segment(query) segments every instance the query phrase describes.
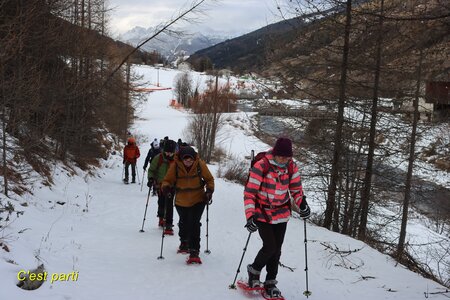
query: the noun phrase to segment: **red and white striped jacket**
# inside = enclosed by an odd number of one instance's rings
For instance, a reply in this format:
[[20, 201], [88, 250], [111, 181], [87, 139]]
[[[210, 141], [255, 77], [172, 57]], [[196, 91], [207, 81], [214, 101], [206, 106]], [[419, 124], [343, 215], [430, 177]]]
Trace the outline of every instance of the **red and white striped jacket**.
[[271, 151], [267, 151], [266, 157], [270, 165], [267, 174], [263, 177], [264, 164], [266, 164], [266, 160], [262, 159], [256, 162], [250, 171], [249, 178], [244, 191], [244, 202], [246, 219], [254, 216], [255, 220], [272, 224], [287, 222], [291, 215], [288, 188], [297, 205], [301, 204], [303, 192], [299, 170], [297, 166], [293, 161], [288, 163], [293, 163], [293, 173], [289, 177], [288, 167], [280, 167], [276, 165]]

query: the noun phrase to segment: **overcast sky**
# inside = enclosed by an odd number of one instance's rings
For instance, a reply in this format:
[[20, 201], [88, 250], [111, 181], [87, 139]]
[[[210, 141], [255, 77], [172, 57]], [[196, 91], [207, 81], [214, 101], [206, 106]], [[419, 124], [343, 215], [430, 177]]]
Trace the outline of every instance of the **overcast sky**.
[[[206, 1], [205, 10], [205, 15], [201, 16], [196, 15], [196, 19], [203, 25], [219, 31], [246, 33], [257, 29], [279, 20], [275, 13], [276, 11], [275, 0], [216, 0], [214, 1]], [[113, 35], [121, 34], [137, 26], [146, 28], [157, 25], [168, 20], [179, 12], [182, 7], [186, 8], [193, 0], [109, 0], [109, 6], [114, 9], [110, 14], [110, 26]]]

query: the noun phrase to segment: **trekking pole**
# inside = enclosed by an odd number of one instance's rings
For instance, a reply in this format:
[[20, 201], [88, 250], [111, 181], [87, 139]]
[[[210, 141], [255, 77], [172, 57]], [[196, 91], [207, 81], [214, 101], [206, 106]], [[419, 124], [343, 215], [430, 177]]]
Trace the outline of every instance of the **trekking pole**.
[[[162, 255], [163, 251], [163, 247], [165, 235], [165, 231], [163, 227], [162, 233], [161, 248], [160, 256], [156, 258], [159, 260], [164, 259], [164, 257]], [[164, 199], [165, 203], [164, 214], [164, 221], [166, 221], [167, 209], [168, 204], [166, 203], [168, 202], [167, 199], [168, 198], [171, 198], [171, 194], [167, 194], [167, 198], [166, 198]]]
[[138, 184], [140, 184], [139, 172], [138, 169], [137, 165], [135, 166], [137, 178]]
[[[140, 191], [142, 191], [143, 184], [145, 176], [146, 170], [144, 169], [142, 180], [141, 187]], [[151, 186], [149, 189], [151, 190]]]
[[244, 247], [242, 256], [237, 270], [236, 275], [232, 284], [230, 285], [229, 286], [230, 289], [236, 289], [236, 285], [235, 285], [237, 278], [239, 271], [240, 273], [240, 268], [245, 254], [247, 249], [252, 232], [249, 232], [249, 234], [246, 243]]
[[[252, 232], [249, 232], [249, 234], [246, 243], [244, 247], [243, 252], [238, 268], [233, 282], [229, 287], [231, 289], [236, 289], [236, 285], [235, 284], [237, 279], [238, 273], [239, 275], [241, 265], [248, 246], [249, 242]], [[254, 159], [254, 150], [251, 150], [251, 163]], [[250, 168], [251, 170], [251, 165]]]
[[145, 209], [143, 221], [141, 230], [140, 231], [140, 232], [144, 232], [143, 227], [144, 229], [144, 223], [146, 219], [146, 215], [149, 201], [150, 195], [151, 188], [150, 190], [149, 188], [148, 197], [147, 195], [147, 200]]
[[210, 254], [211, 252], [208, 248], [208, 240], [209, 234], [208, 229], [209, 225], [208, 227], [209, 219], [209, 201], [207, 204], [206, 212], [207, 210], [206, 219], [206, 250], [203, 252], [206, 254]]
[[305, 253], [305, 263], [306, 281], [306, 290], [302, 293], [308, 298], [312, 293], [313, 292], [309, 291], [308, 282], [308, 269], [307, 252], [307, 236], [306, 223], [306, 219], [304, 219], [304, 235]]

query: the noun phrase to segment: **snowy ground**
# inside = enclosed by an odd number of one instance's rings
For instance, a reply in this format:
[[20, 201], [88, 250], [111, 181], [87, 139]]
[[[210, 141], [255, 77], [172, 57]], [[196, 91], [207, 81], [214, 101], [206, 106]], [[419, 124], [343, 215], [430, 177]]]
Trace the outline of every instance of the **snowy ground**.
[[[156, 221], [156, 197], [150, 197], [144, 233], [140, 233], [147, 196], [146, 188], [136, 184], [125, 185], [121, 183], [122, 159], [119, 154], [109, 158], [95, 177], [71, 176], [57, 165], [54, 170], [55, 184], [52, 188], [35, 186], [33, 194], [13, 202], [26, 212], [1, 232], [10, 252], [0, 250], [0, 299], [134, 299], [246, 299], [240, 291], [227, 288], [233, 281], [248, 233], [244, 228], [243, 187], [217, 178], [213, 202], [209, 210], [209, 256], [203, 253], [206, 247], [206, 210], [204, 215], [202, 233], [202, 265], [189, 266], [185, 264], [186, 256], [175, 253], [179, 243], [176, 235], [164, 238], [163, 260], [157, 260], [161, 247], [161, 233]], [[312, 293], [311, 299], [347, 300], [352, 299], [424, 299], [427, 291], [429, 299], [447, 299], [448, 295], [430, 294], [445, 291], [443, 287], [432, 281], [425, 279], [395, 263], [390, 257], [383, 255], [361, 242], [307, 223], [308, 241], [309, 288]], [[143, 106], [133, 132], [137, 136], [143, 157], [148, 152], [149, 142], [155, 137], [161, 138], [167, 135], [174, 139], [183, 138], [182, 132], [188, 121], [188, 114], [168, 107], [173, 92], [169, 91], [152, 92]], [[295, 268], [293, 272], [284, 267], [279, 270], [279, 286], [286, 299], [302, 299], [305, 288], [305, 254], [303, 221], [292, 219], [289, 223], [281, 260], [284, 265]], [[34, 269], [40, 263], [44, 263], [48, 274], [78, 272], [78, 281], [46, 282], [36, 291], [25, 291], [16, 287], [18, 271]], [[252, 149], [263, 149], [268, 146], [238, 128], [227, 126], [227, 131], [221, 134], [221, 147], [241, 158]], [[251, 239], [241, 270], [252, 261], [262, 242], [255, 233]], [[159, 78], [162, 86], [172, 86], [176, 70], [160, 70]], [[150, 82], [157, 72], [149, 68], [138, 68]], [[142, 158], [138, 162], [140, 180], [142, 175]], [[336, 249], [352, 253], [338, 255]], [[209, 166], [213, 172], [217, 172], [218, 166]], [[23, 208], [18, 204], [27, 202], [28, 206]], [[57, 201], [66, 202], [62, 206]]]

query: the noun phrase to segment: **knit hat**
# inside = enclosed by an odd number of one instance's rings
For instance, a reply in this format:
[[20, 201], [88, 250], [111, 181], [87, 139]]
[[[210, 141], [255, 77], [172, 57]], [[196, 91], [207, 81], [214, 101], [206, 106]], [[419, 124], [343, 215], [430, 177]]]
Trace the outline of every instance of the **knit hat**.
[[292, 147], [292, 143], [290, 139], [288, 138], [278, 138], [272, 151], [272, 154], [275, 156], [292, 157], [293, 155]]
[[175, 141], [171, 140], [167, 140], [164, 144], [164, 146], [163, 151], [165, 152], [169, 152], [174, 153], [176, 149], [176, 145]]
[[185, 146], [180, 148], [178, 156], [182, 159], [187, 158], [185, 157], [190, 157], [194, 159], [195, 159], [197, 154], [193, 148], [189, 146]]

